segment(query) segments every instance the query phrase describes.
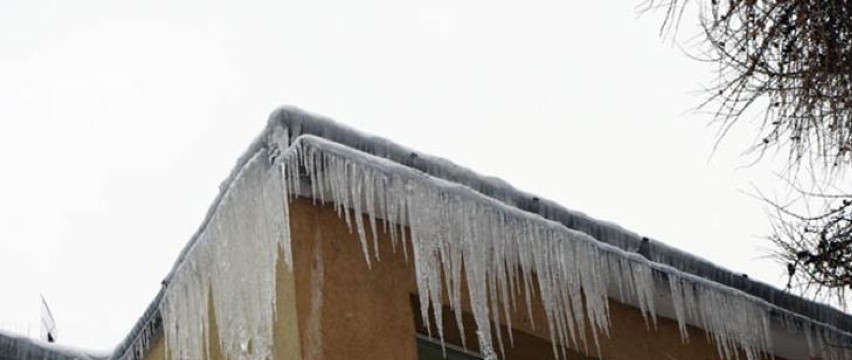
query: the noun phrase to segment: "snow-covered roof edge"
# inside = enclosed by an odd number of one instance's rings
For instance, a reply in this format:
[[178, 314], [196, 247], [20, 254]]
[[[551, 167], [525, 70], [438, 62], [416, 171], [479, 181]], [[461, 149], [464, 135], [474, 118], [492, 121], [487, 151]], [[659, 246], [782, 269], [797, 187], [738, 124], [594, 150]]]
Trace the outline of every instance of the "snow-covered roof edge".
[[111, 355], [107, 353], [98, 353], [50, 343], [6, 332], [0, 330], [0, 360], [42, 359], [45, 360], [105, 360]]
[[[814, 302], [780, 290], [761, 282], [752, 280], [700, 258], [651, 239], [644, 238], [615, 224], [595, 219], [581, 213], [567, 209], [554, 202], [524, 192], [497, 178], [483, 176], [444, 159], [417, 152], [383, 138], [365, 134], [321, 116], [315, 115], [293, 107], [282, 107], [272, 113], [266, 128], [254, 141], [237, 163], [231, 174], [220, 186], [220, 193], [214, 201], [199, 229], [185, 247], [163, 284], [167, 284], [174, 272], [207, 224], [222, 198], [224, 192], [250, 158], [263, 149], [277, 136], [276, 129], [288, 129], [290, 145], [301, 135], [314, 135], [369, 154], [383, 158], [426, 173], [432, 176], [463, 185], [506, 204], [560, 223], [571, 229], [580, 231], [629, 252], [635, 252], [646, 240], [649, 251], [642, 253], [652, 261], [667, 265], [679, 270], [747, 293], [779, 307], [848, 332], [852, 331], [852, 317], [828, 306]], [[161, 317], [159, 307], [163, 294], [162, 289], [131, 332], [112, 354], [114, 359], [126, 358], [133, 353], [139, 354], [147, 351], [148, 343], [160, 330]]]
[[629, 252], [636, 252], [645, 240], [648, 251], [643, 253], [649, 260], [667, 265], [684, 272], [704, 278], [742, 291], [762, 299], [777, 306], [820, 322], [826, 323], [848, 332], [852, 332], [852, 317], [830, 306], [805, 299], [762, 282], [750, 279], [742, 274], [731, 271], [706, 260], [655, 240], [642, 236], [613, 223], [595, 219], [583, 213], [565, 208], [557, 203], [517, 189], [499, 178], [484, 176], [445, 159], [420, 153], [381, 137], [368, 135], [324, 117], [309, 113], [295, 107], [281, 107], [271, 115], [267, 131], [271, 130], [277, 124], [289, 129], [290, 143], [300, 136], [310, 134], [422, 171], [430, 175], [467, 186], [478, 192], [512, 206], [560, 223], [571, 229], [577, 230]]

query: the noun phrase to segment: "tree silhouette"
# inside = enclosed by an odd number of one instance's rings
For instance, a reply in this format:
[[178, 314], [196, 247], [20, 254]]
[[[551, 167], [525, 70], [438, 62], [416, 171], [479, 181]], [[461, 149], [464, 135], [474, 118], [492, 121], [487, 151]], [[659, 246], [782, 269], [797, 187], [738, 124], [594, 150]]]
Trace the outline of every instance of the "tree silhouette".
[[[751, 149], [761, 154], [769, 150], [781, 150], [789, 153], [788, 165], [795, 170], [802, 165], [811, 170], [826, 173], [829, 181], [842, 181], [843, 170], [852, 164], [852, 0], [694, 0], [689, 4], [684, 0], [650, 1], [650, 7], [665, 9], [664, 31], [680, 22], [685, 6], [699, 6], [699, 20], [707, 47], [703, 59], [718, 64], [718, 75], [703, 106], [711, 106], [716, 120], [721, 126], [722, 138], [751, 108], [761, 112], [758, 140]], [[796, 192], [806, 201], [820, 203], [817, 209], [806, 214], [795, 212], [788, 206], [772, 201], [776, 214], [772, 238], [780, 250], [780, 256], [787, 264], [790, 287], [801, 286], [816, 293], [830, 295], [839, 305], [844, 305], [845, 289], [852, 289], [852, 195], [809, 192], [796, 188]]]

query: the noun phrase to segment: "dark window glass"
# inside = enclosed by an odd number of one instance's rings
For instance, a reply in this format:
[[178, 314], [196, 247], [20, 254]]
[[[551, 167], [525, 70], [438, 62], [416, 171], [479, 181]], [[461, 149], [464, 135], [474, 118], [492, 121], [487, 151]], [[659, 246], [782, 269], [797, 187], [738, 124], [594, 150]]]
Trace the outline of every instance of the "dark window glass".
[[449, 344], [445, 344], [446, 354], [445, 358], [440, 342], [423, 336], [417, 336], [418, 360], [480, 360], [483, 358], [469, 351], [465, 351]]

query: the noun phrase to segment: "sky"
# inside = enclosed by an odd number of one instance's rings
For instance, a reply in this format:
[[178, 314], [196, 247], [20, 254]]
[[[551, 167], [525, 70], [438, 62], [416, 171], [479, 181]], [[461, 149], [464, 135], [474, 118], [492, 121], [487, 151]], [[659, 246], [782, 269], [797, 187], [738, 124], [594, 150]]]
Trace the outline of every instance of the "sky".
[[712, 65], [689, 58], [697, 23], [695, 14], [688, 11], [675, 40], [658, 36], [662, 13], [638, 14], [640, 2], [541, 0], [513, 1], [329, 1], [84, 1], [0, 0], [0, 267], [0, 329], [37, 336], [40, 294], [47, 299], [57, 323], [59, 343], [108, 351], [123, 339], [154, 297], [177, 256], [197, 227], [237, 158], [263, 128], [270, 112], [281, 104], [293, 105], [427, 153], [444, 157], [483, 174], [500, 177], [519, 188], [659, 240], [776, 286], [784, 286], [784, 268], [768, 257], [773, 252], [765, 204], [756, 198], [757, 189], [768, 194], [783, 191], [776, 173], [782, 156], [771, 156], [754, 166], [743, 152], [756, 136], [747, 124], [737, 127], [714, 152], [718, 130], [707, 115], [694, 111], [714, 73]]

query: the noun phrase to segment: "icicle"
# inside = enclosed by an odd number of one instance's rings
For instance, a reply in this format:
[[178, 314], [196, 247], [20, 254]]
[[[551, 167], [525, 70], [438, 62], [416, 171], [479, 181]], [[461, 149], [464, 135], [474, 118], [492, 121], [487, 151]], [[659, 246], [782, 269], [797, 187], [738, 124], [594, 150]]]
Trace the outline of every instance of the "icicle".
[[354, 219], [358, 236], [366, 263], [368, 268], [372, 267], [369, 252], [369, 248], [366, 237], [366, 232], [364, 227], [361, 203], [362, 195], [362, 189], [364, 185], [364, 180], [359, 173], [359, 167], [355, 166], [346, 166], [347, 169], [351, 169], [348, 173], [348, 185], [347, 193], [349, 193], [352, 199], [351, 204], [352, 210], [354, 214]]
[[680, 279], [674, 276], [670, 275], [669, 278], [670, 289], [672, 298], [673, 306], [678, 324], [678, 326], [682, 341], [687, 342], [688, 340], [688, 333], [686, 325], [686, 309], [683, 285]]
[[289, 199], [287, 195], [282, 193], [286, 189], [284, 181], [287, 179], [286, 175], [287, 169], [283, 164], [281, 167], [281, 181], [274, 190], [281, 194], [281, 208], [284, 219], [280, 224], [280, 228], [279, 233], [281, 237], [279, 243], [279, 247], [282, 252], [284, 262], [287, 267], [288, 271], [292, 272], [293, 270], [292, 248], [290, 238], [289, 205]]
[[321, 203], [324, 205], [326, 204], [325, 196], [330, 186], [327, 185], [328, 179], [326, 175], [328, 171], [328, 167], [321, 153], [315, 149], [309, 147], [306, 151], [311, 155], [311, 164], [314, 170], [314, 180], [316, 184], [316, 190], [319, 195]]
[[[416, 282], [418, 289], [419, 300], [421, 309], [421, 315], [424, 326], [431, 337], [431, 324], [428, 311], [431, 301], [430, 293], [434, 293], [436, 290], [432, 284], [430, 271], [434, 270], [435, 266], [433, 262], [432, 245], [428, 242], [432, 240], [425, 233], [425, 229], [421, 229], [423, 216], [416, 214], [411, 217], [413, 221], [409, 224], [411, 231], [411, 240], [414, 259]], [[428, 208], [426, 201], [426, 196], [419, 191], [415, 191], [414, 194], [419, 196], [423, 206], [417, 207], [412, 207], [411, 211]], [[438, 323], [436, 325], [440, 329], [440, 319], [436, 319]]]
[[481, 238], [482, 231], [478, 228], [479, 210], [474, 204], [470, 203], [465, 205], [465, 213], [474, 214], [472, 220], [465, 223], [463, 243], [463, 257], [465, 261], [465, 270], [472, 310], [477, 327], [476, 333], [484, 360], [496, 360], [497, 356], [493, 349], [491, 339], [491, 326], [489, 316], [488, 296], [486, 268], [485, 239]]
[[[496, 230], [492, 232], [493, 256], [492, 262], [495, 266], [495, 281], [498, 290], [494, 293], [500, 297], [494, 301], [501, 303], [506, 328], [512, 330], [511, 312], [514, 295], [511, 291], [511, 277], [507, 272], [507, 261], [511, 260], [507, 253], [507, 246], [509, 242], [507, 235], [509, 231], [506, 227], [506, 224], [502, 214], [494, 213], [493, 218], [492, 227]], [[508, 334], [510, 345], [514, 347], [514, 338], [511, 330], [508, 330]]]
[[379, 249], [378, 231], [377, 227], [376, 214], [378, 210], [375, 205], [375, 201], [376, 195], [375, 190], [377, 181], [373, 172], [365, 170], [363, 183], [365, 187], [364, 191], [366, 211], [370, 222], [370, 228], [373, 242], [374, 254], [376, 260], [380, 260]]
[[532, 275], [532, 266], [533, 268], [532, 253], [529, 249], [533, 247], [530, 243], [532, 238], [529, 227], [528, 227], [526, 222], [520, 222], [516, 225], [519, 229], [519, 234], [517, 238], [518, 246], [518, 257], [520, 264], [520, 268], [523, 278], [524, 295], [527, 311], [527, 315], [531, 322], [532, 327], [535, 328], [534, 317], [532, 313], [532, 288], [533, 284]]
[[454, 310], [456, 323], [461, 335], [461, 339], [463, 348], [467, 348], [466, 337], [461, 302], [461, 286], [462, 280], [461, 276], [462, 264], [462, 247], [464, 215], [459, 199], [454, 196], [449, 196], [445, 199], [446, 203], [446, 209], [444, 213], [444, 220], [448, 227], [447, 232], [442, 245], [442, 258], [445, 262], [445, 278], [448, 283], [447, 287], [452, 309]]
[[394, 248], [398, 242], [402, 248], [403, 252], [407, 262], [407, 249], [404, 240], [404, 228], [401, 221], [403, 211], [402, 206], [401, 199], [404, 194], [403, 184], [401, 179], [396, 176], [391, 176], [387, 181], [387, 194], [385, 200], [387, 212], [386, 219], [388, 219], [391, 239]]
[[[629, 274], [632, 278], [630, 282], [633, 288], [631, 293], [635, 294], [638, 305], [647, 325], [650, 330], [651, 322], [656, 330], [656, 317], [654, 311], [654, 284], [651, 269], [638, 262], [629, 261]], [[651, 320], [649, 323], [649, 317]]]
[[285, 160], [280, 165], [286, 170], [287, 168], [292, 169], [287, 173], [291, 174], [289, 178], [285, 177], [282, 181], [284, 184], [290, 186], [285, 190], [288, 190], [288, 198], [298, 196], [301, 192], [301, 184], [299, 172], [301, 151], [302, 153], [304, 151], [298, 147], [290, 148], [293, 154], [285, 154]]
[[396, 182], [395, 189], [400, 197], [396, 198], [397, 214], [396, 224], [400, 224], [398, 226], [400, 243], [402, 248], [405, 261], [408, 262], [408, 248], [406, 244], [406, 233], [405, 224], [410, 224], [410, 219], [406, 218], [410, 211], [407, 200], [411, 194], [407, 185], [399, 178], [395, 177], [394, 180]]

